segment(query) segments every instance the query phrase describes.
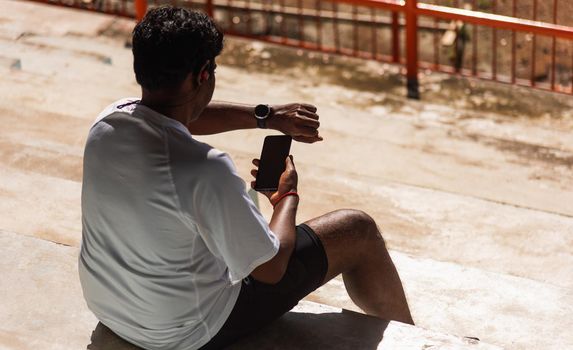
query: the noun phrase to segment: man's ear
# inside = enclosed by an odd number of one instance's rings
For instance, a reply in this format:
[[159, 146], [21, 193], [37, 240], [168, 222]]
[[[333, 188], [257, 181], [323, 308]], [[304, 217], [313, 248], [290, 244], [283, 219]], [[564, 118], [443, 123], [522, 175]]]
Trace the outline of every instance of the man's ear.
[[199, 74], [197, 80], [198, 85], [200, 85], [204, 83], [209, 80], [210, 76], [210, 73], [208, 69], [210, 65], [210, 60], [208, 60], [201, 68], [199, 72]]

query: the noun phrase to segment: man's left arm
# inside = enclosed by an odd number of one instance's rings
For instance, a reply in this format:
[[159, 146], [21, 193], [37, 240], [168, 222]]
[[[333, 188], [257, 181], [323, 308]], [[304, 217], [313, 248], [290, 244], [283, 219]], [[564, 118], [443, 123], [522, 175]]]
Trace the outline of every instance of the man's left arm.
[[[188, 128], [192, 135], [207, 135], [221, 133], [234, 130], [257, 128], [257, 124], [254, 114], [255, 105], [253, 105], [224, 102], [211, 102], [205, 109], [198, 119], [189, 124]], [[266, 122], [268, 128], [276, 130], [288, 135], [292, 136], [294, 140], [307, 143], [312, 143], [323, 140], [318, 131], [320, 125], [316, 107], [310, 104], [294, 103], [282, 105], [271, 105], [271, 113]]]

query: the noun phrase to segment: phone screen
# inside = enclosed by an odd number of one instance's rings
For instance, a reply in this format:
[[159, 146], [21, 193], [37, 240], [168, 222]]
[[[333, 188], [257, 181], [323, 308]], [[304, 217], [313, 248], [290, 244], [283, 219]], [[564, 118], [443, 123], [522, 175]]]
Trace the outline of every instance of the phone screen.
[[289, 154], [292, 140], [291, 136], [282, 135], [278, 136], [267, 136], [265, 139], [261, 155], [255, 186], [255, 190], [260, 191], [277, 191], [279, 180], [281, 175], [285, 170], [285, 161]]

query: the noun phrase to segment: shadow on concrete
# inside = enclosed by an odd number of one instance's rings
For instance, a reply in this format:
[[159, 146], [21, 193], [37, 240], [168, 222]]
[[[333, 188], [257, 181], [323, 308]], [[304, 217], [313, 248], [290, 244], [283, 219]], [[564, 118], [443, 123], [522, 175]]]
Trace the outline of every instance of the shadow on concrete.
[[290, 312], [267, 327], [227, 348], [228, 350], [253, 349], [356, 349], [366, 350], [377, 349], [382, 339], [389, 322], [384, 320], [350, 311], [344, 310], [340, 313], [316, 313]]

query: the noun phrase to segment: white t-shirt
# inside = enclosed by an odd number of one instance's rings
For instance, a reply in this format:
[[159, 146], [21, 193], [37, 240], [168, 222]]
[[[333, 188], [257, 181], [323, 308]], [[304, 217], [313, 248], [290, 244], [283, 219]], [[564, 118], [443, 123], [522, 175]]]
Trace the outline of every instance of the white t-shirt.
[[183, 125], [140, 104], [122, 105], [135, 99], [125, 99], [116, 102], [102, 112], [92, 127], [85, 147], [82, 198], [83, 237], [79, 263], [80, 279], [87, 304], [100, 321], [126, 340], [146, 349], [196, 349], [208, 342], [220, 329], [232, 310], [241, 288], [240, 281], [259, 265], [271, 259], [278, 252], [279, 242], [247, 193], [245, 183], [238, 175], [232, 162], [226, 154], [194, 139]]

